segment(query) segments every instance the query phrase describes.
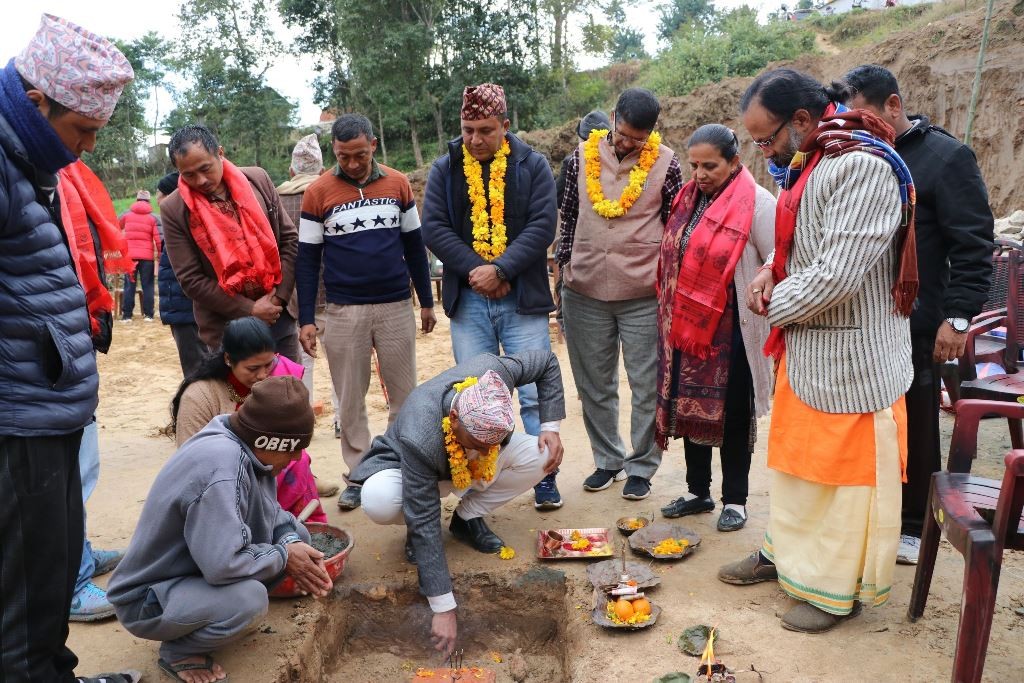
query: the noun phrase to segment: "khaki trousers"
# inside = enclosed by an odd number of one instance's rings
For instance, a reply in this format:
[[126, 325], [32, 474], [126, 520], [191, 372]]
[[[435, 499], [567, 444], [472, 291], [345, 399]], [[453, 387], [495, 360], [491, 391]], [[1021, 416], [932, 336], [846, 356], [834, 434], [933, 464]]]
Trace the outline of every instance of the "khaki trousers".
[[395, 420], [405, 400], [416, 384], [415, 355], [416, 322], [410, 298], [397, 302], [378, 304], [344, 305], [328, 304], [325, 316], [323, 343], [334, 388], [337, 394], [342, 456], [350, 474], [370, 445], [370, 434], [365, 401], [371, 374], [371, 350], [376, 351], [381, 379], [387, 393], [389, 408], [389, 425]]

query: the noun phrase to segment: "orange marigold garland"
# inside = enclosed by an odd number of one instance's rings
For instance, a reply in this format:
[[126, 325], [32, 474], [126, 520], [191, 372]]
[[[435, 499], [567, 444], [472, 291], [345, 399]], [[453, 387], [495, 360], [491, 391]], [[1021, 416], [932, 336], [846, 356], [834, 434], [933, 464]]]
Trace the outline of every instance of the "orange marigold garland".
[[599, 144], [601, 139], [608, 135], [608, 129], [593, 130], [584, 145], [585, 174], [587, 193], [596, 214], [608, 219], [622, 217], [639, 198], [644, 188], [649, 172], [659, 158], [661, 138], [659, 132], [652, 132], [641, 150], [639, 159], [630, 171], [628, 184], [623, 190], [619, 199], [615, 200], [605, 198], [600, 180], [601, 166]]

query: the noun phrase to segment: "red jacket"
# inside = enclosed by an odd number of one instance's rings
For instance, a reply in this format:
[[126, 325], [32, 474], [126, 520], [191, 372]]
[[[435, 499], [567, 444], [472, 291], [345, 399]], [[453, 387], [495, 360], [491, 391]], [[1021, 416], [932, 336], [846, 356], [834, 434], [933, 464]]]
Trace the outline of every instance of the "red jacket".
[[130, 258], [134, 260], [154, 260], [161, 251], [161, 239], [156, 218], [152, 214], [152, 207], [149, 202], [140, 200], [132, 204], [129, 211], [122, 215], [119, 220], [127, 240]]

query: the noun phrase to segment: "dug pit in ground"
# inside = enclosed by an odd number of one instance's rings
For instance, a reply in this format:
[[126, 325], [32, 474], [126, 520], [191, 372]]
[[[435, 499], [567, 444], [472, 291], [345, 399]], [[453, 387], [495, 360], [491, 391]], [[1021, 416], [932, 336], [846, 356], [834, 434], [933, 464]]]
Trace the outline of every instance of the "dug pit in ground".
[[[280, 681], [344, 683], [388, 683], [432, 678], [415, 679], [417, 669], [444, 668], [447, 662], [430, 645], [429, 635], [432, 612], [413, 581], [393, 584], [360, 584], [340, 587], [326, 604], [318, 621], [309, 628], [304, 655], [293, 659]], [[573, 591], [563, 572], [544, 568], [532, 568], [523, 574], [496, 577], [485, 572], [453, 576], [459, 603], [458, 614], [459, 643], [465, 667], [482, 667], [495, 671], [497, 683], [509, 683], [523, 680], [540, 683], [569, 683], [569, 658], [573, 640], [566, 636]], [[522, 676], [523, 663], [528, 676]]]

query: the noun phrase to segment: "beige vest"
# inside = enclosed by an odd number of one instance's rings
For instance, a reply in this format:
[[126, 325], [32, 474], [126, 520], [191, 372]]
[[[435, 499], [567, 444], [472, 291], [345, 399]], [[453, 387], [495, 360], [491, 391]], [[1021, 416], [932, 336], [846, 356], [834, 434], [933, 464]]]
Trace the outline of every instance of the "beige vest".
[[[606, 219], [595, 213], [586, 190], [584, 143], [579, 146], [580, 167], [578, 180], [579, 190], [579, 211], [570, 260], [564, 269], [563, 282], [571, 289], [586, 296], [603, 301], [617, 301], [654, 296], [657, 266], [664, 225], [661, 220], [662, 190], [668, 168], [674, 155], [673, 150], [661, 144], [658, 158], [649, 173], [641, 195], [624, 216], [614, 219]], [[605, 198], [618, 198], [629, 181], [629, 173], [639, 159], [639, 150], [635, 150], [620, 161], [605, 138], [599, 144], [601, 159], [601, 184]]]

